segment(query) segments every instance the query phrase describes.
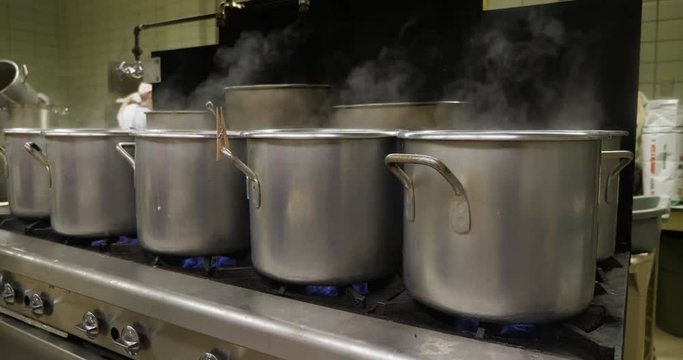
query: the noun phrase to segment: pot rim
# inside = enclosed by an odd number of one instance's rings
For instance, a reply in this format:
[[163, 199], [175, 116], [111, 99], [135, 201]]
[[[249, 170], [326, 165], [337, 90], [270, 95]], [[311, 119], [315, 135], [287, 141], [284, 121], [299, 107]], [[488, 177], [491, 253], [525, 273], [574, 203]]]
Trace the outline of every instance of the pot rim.
[[104, 137], [119, 136], [131, 136], [131, 130], [118, 129], [112, 128], [61, 128], [59, 129], [46, 129], [42, 131], [43, 135], [46, 137], [99, 137], [106, 136]]
[[207, 114], [205, 115], [212, 114], [208, 111], [206, 110], [170, 110], [166, 111], [162, 110], [157, 110], [159, 111], [148, 111], [144, 113], [147, 114], [159, 115], [168, 114]]
[[3, 131], [7, 135], [38, 135], [42, 134], [44, 129], [36, 128], [8, 128]]
[[385, 108], [404, 107], [414, 106], [453, 105], [467, 105], [468, 102], [459, 101], [455, 100], [450, 100], [446, 101], [431, 101], [409, 102], [398, 102], [376, 103], [347, 104], [333, 106], [332, 109], [334, 110], [347, 109]]
[[598, 134], [586, 131], [568, 131], [546, 130], [528, 130], [506, 131], [470, 131], [448, 130], [427, 130], [425, 131], [401, 131], [398, 135], [399, 139], [416, 140], [455, 140], [484, 141], [565, 141], [588, 140], [599, 140], [604, 137]]
[[302, 129], [272, 129], [248, 131], [244, 132], [244, 136], [250, 139], [270, 139], [293, 140], [339, 139], [364, 139], [387, 138], [396, 137], [398, 132], [394, 131], [377, 129], [345, 129], [323, 128], [304, 128]]
[[290, 84], [266, 84], [244, 85], [238, 85], [228, 86], [223, 88], [224, 92], [236, 90], [253, 90], [276, 89], [301, 88], [328, 89], [332, 87], [327, 84], [317, 84], [295, 83]]
[[[133, 131], [132, 134], [135, 138], [165, 138], [188, 139], [208, 138], [216, 140], [218, 132], [210, 130], [175, 130], [153, 129], [149, 129], [147, 130], [141, 130]], [[228, 130], [227, 133], [229, 138], [244, 138], [242, 132]]]

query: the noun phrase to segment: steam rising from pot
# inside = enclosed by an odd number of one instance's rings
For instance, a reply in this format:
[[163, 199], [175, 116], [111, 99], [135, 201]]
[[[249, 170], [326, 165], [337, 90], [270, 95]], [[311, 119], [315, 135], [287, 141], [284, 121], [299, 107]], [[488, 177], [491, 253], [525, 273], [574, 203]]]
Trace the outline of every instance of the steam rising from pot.
[[533, 11], [525, 18], [485, 27], [473, 37], [470, 48], [461, 65], [471, 69], [467, 77], [448, 84], [445, 89], [445, 98], [468, 101], [472, 104], [471, 118], [464, 121], [458, 121], [452, 125], [459, 128], [480, 129], [578, 129], [599, 128], [603, 119], [602, 107], [595, 99], [595, 88], [591, 82], [595, 69], [591, 67], [586, 54], [580, 51], [579, 43], [592, 40], [585, 38], [578, 38], [566, 32], [562, 23], [538, 11]]

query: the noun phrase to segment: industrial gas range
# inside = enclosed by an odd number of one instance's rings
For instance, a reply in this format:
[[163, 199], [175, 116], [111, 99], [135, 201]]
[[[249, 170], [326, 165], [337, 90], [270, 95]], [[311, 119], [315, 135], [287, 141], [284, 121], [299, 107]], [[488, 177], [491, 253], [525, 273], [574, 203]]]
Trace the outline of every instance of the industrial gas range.
[[585, 313], [563, 322], [550, 324], [497, 324], [446, 315], [429, 309], [414, 301], [404, 289], [399, 277], [345, 287], [317, 286], [289, 286], [261, 277], [251, 266], [248, 254], [233, 257], [193, 258], [181, 259], [155, 256], [142, 250], [135, 239], [69, 239], [54, 233], [46, 222], [28, 223], [4, 214], [0, 219], [0, 268], [3, 299], [0, 303], [0, 347], [3, 359], [250, 359], [413, 359], [565, 359], [569, 358], [602, 359], [621, 358], [628, 254], [621, 253], [602, 263], [596, 275], [595, 298]]

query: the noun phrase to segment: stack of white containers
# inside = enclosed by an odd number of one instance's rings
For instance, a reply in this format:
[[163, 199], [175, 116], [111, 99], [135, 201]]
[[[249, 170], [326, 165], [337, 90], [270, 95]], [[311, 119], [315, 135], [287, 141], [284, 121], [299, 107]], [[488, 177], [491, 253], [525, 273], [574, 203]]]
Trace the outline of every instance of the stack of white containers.
[[683, 197], [683, 108], [679, 99], [659, 99], [649, 101], [646, 108], [647, 117], [643, 130], [641, 142], [643, 185], [645, 195], [668, 196], [674, 201], [681, 201]]

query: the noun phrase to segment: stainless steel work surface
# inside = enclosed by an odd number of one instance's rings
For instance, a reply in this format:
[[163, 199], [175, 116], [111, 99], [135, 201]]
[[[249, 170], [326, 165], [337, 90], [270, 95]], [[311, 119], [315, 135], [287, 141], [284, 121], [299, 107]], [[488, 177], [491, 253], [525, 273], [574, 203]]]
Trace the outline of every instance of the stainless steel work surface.
[[60, 244], [0, 230], [0, 269], [32, 278], [118, 306], [180, 327], [272, 356], [289, 359], [310, 359], [314, 358], [337, 359], [359, 358], [364, 359], [463, 359], [467, 358], [488, 359], [552, 359], [569, 358], [452, 335], [314, 305], [151, 267]]

